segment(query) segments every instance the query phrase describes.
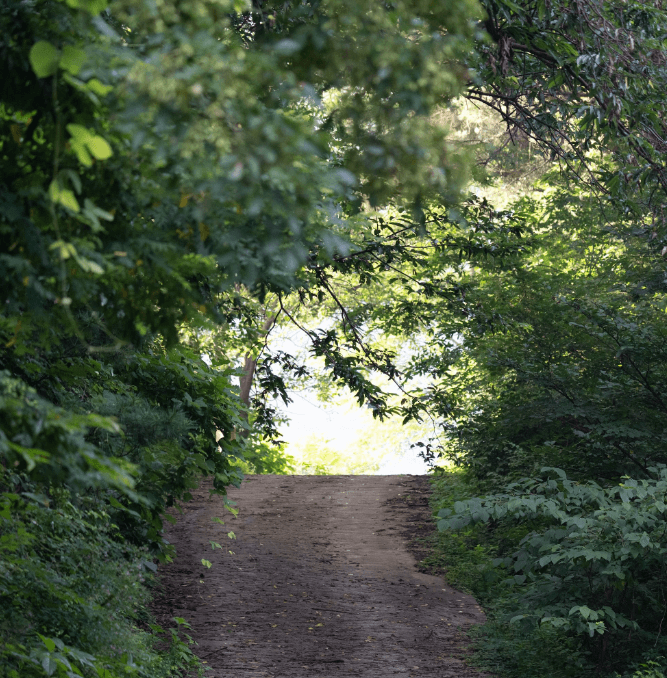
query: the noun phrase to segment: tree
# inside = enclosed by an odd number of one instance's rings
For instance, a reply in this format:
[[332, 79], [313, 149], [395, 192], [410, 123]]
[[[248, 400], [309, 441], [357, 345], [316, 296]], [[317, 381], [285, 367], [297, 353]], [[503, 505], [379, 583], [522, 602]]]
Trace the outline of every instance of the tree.
[[[660, 205], [666, 186], [664, 160], [662, 156], [665, 48], [663, 42], [665, 15], [659, 4], [590, 1], [571, 3], [511, 3], [502, 1], [485, 3], [487, 17], [484, 24], [493, 41], [480, 50], [479, 81], [469, 89], [466, 96], [494, 108], [506, 121], [511, 134], [523, 134], [533, 139], [574, 174], [623, 206], [624, 213], [638, 219], [649, 214], [652, 221], [661, 223]], [[611, 162], [599, 164], [601, 155]]]
[[[159, 654], [150, 635], [131, 631], [133, 615], [141, 614], [143, 595], [123, 596], [126, 587], [141, 592], [140, 581], [172, 553], [161, 532], [166, 509], [186, 499], [202, 474], [211, 476], [217, 493], [241, 479], [238, 463], [247, 454], [257, 469], [283, 469], [284, 462], [255, 431], [273, 427], [270, 417], [250, 419], [254, 432], [247, 437], [232, 434], [247, 427], [247, 404], [235, 384], [237, 355], [254, 355], [263, 333], [256, 330], [257, 313], [269, 295], [282, 297], [297, 289], [308, 293], [304, 264], [321, 265], [349, 252], [352, 228], [365, 228], [364, 205], [398, 202], [419, 221], [427, 198], [455, 199], [466, 179], [465, 162], [429, 118], [435, 106], [460, 92], [468, 75], [461, 58], [469, 47], [480, 11], [472, 0], [446, 5], [428, 1], [387, 6], [341, 0], [277, 5], [211, 0], [171, 4], [94, 0], [38, 0], [0, 6], [0, 50], [5, 76], [0, 87], [0, 265], [2, 269], [0, 326], [1, 514], [3, 535], [0, 595], [13, 603], [2, 607], [0, 660], [7, 675], [83, 674], [136, 671], [155, 676], [188, 671], [195, 664], [175, 629], [169, 655]], [[85, 541], [111, 561], [97, 570], [108, 579], [108, 596], [98, 580], [83, 577]], [[202, 348], [216, 338], [223, 342], [210, 351], [211, 366], [201, 359]], [[132, 656], [114, 653], [113, 647], [127, 647]]]

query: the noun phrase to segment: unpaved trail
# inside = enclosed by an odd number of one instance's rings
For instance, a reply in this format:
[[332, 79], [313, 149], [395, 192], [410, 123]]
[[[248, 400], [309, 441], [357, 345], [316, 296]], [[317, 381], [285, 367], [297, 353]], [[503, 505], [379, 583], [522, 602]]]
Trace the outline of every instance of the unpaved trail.
[[[472, 597], [453, 590], [440, 578], [420, 573], [407, 545], [418, 524], [428, 520], [428, 481], [420, 476], [249, 476], [240, 488], [228, 493], [239, 509], [238, 519], [223, 510], [221, 498], [209, 499], [206, 487], [201, 488], [167, 535], [179, 552], [175, 562], [159, 569], [166, 592], [155, 609], [159, 619], [182, 615], [192, 626], [191, 634], [198, 643], [197, 654], [207, 662], [209, 678], [326, 678], [342, 676], [470, 678], [484, 675], [465, 665], [466, 627], [483, 622], [484, 615]], [[223, 545], [224, 550], [211, 550], [210, 539]], [[202, 567], [201, 558], [212, 561], [211, 570]], [[226, 530], [234, 530], [237, 540], [228, 540]], [[225, 528], [211, 520], [216, 516], [225, 520]]]

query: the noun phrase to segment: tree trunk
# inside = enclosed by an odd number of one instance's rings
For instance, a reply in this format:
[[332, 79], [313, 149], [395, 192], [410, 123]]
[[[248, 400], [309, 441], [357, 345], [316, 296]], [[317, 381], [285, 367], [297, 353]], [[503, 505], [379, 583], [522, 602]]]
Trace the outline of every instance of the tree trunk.
[[[254, 357], [249, 353], [245, 356], [244, 363], [243, 375], [240, 379], [240, 398], [248, 409], [250, 406], [250, 394], [257, 364], [258, 357]], [[272, 327], [277, 317], [277, 313], [271, 313], [266, 319], [262, 327], [262, 334], [265, 336]], [[246, 421], [248, 421], [248, 413], [247, 410], [241, 414]], [[241, 434], [245, 436], [249, 435], [247, 430]]]

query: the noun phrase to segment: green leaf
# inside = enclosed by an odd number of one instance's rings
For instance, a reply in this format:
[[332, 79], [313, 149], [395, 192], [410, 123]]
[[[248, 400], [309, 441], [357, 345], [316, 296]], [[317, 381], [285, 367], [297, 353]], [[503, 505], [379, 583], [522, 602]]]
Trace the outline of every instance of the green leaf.
[[77, 253], [76, 249], [73, 244], [66, 242], [62, 240], [58, 240], [50, 245], [49, 250], [58, 250], [59, 255], [61, 260], [66, 260], [72, 257], [76, 257]]
[[61, 171], [58, 176], [61, 181], [64, 179], [68, 179], [72, 185], [76, 193], [80, 194], [82, 189], [82, 185], [80, 176], [72, 170], [67, 169]]
[[6, 441], [6, 445], [21, 456], [26, 463], [29, 471], [33, 470], [37, 464], [42, 464], [47, 462], [50, 456], [48, 452], [35, 448], [27, 448], [11, 441]]
[[33, 45], [29, 53], [29, 60], [34, 73], [40, 78], [44, 78], [53, 75], [57, 71], [59, 59], [59, 52], [52, 44], [46, 41], [39, 41]]
[[99, 14], [107, 8], [108, 4], [107, 0], [66, 0], [68, 6], [75, 9], [81, 9], [86, 11], [93, 15]]
[[62, 55], [60, 59], [60, 67], [66, 70], [73, 75], [77, 75], [83, 66], [86, 59], [86, 53], [82, 49], [69, 45], [65, 45], [63, 48]]
[[93, 164], [91, 154], [98, 160], [105, 160], [112, 156], [112, 149], [108, 142], [102, 137], [98, 135], [81, 125], [71, 123], [66, 126], [67, 130], [71, 135], [70, 145], [72, 149], [76, 153], [79, 160], [84, 166], [89, 167]]
[[64, 188], [57, 180], [51, 182], [49, 189], [49, 198], [55, 203], [75, 212], [79, 212], [81, 209], [73, 191], [68, 188]]
[[47, 675], [50, 676], [54, 674], [58, 667], [58, 664], [54, 657], [52, 657], [50, 653], [43, 656], [41, 661], [41, 665]]
[[205, 567], [210, 569], [212, 567], [212, 563], [206, 559], [201, 559], [201, 562]]
[[97, 78], [93, 78], [85, 84], [85, 87], [95, 94], [100, 96], [104, 96], [110, 92], [113, 88], [112, 86], [101, 83]]
[[83, 271], [93, 273], [99, 275], [104, 273], [104, 269], [96, 262], [86, 258], [77, 255], [76, 259], [77, 263]]
[[86, 198], [84, 201], [84, 208], [82, 212], [82, 216], [86, 217], [93, 233], [102, 233], [106, 231], [100, 222], [100, 219], [107, 221], [113, 221], [114, 218], [112, 214], [96, 206], [90, 199]]
[[79, 160], [84, 166], [88, 167], [92, 166], [93, 162], [87, 147], [87, 142], [93, 135], [84, 126], [73, 124], [68, 124], [66, 127], [72, 136], [70, 143], [71, 148], [75, 151]]
[[53, 639], [49, 638], [46, 637], [38, 633], [38, 637], [39, 637], [46, 648], [48, 652], [54, 652], [56, 645]]
[[108, 142], [102, 137], [96, 135], [86, 143], [94, 157], [99, 160], [105, 160], [112, 156], [112, 149]]

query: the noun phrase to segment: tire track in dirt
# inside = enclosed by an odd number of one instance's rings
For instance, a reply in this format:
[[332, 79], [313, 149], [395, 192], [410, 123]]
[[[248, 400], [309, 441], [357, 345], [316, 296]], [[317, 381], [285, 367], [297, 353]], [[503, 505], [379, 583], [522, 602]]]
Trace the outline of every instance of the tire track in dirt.
[[[423, 508], [407, 505], [405, 497], [426, 496], [429, 482], [420, 476], [249, 476], [240, 488], [228, 493], [239, 509], [238, 519], [223, 510], [221, 498], [209, 498], [205, 485], [198, 490], [166, 537], [175, 544], [178, 555], [174, 563], [159, 568], [165, 592], [154, 610], [160, 620], [182, 615], [192, 626], [191, 634], [198, 643], [197, 653], [207, 664], [209, 678], [328, 678], [336, 676], [469, 678], [485, 675], [465, 665], [467, 627], [484, 622], [484, 615], [472, 597], [453, 590], [442, 579], [418, 572], [407, 545], [415, 522], [427, 520]], [[223, 544], [224, 550], [211, 551], [210, 539]], [[200, 564], [203, 557], [214, 563], [209, 571]], [[211, 520], [217, 516], [226, 521], [224, 528]], [[227, 539], [227, 530], [236, 532], [236, 542]]]

